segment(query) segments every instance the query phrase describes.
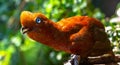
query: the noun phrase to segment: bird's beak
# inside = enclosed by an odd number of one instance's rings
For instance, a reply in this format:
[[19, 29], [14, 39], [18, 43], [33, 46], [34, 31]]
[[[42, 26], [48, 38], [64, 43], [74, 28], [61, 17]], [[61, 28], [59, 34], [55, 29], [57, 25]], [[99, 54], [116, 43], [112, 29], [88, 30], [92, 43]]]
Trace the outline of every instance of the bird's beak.
[[30, 29], [26, 27], [22, 27], [21, 30], [22, 33], [24, 34], [28, 32], [29, 30], [30, 32]]
[[24, 34], [30, 31], [30, 28], [29, 28], [25, 26], [29, 26], [28, 21], [31, 21], [32, 17], [32, 13], [28, 11], [23, 11], [20, 16], [21, 26], [22, 24], [21, 32]]

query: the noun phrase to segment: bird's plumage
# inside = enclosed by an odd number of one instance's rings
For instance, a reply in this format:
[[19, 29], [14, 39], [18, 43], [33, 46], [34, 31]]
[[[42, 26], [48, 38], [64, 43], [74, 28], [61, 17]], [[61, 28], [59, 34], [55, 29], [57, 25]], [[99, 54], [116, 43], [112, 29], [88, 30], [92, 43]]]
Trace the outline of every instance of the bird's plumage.
[[[75, 16], [63, 19], [57, 22], [56, 23], [52, 21], [42, 14], [40, 13], [32, 13], [28, 11], [23, 11], [21, 14], [20, 18], [22, 27], [23, 27], [23, 31], [28, 30], [25, 33], [32, 39], [43, 44], [44, 44], [57, 50], [61, 50], [72, 54], [77, 54], [81, 56], [82, 57], [94, 56], [101, 55], [107, 53], [112, 52], [111, 45], [106, 33], [105, 34], [105, 29], [103, 24], [99, 21], [97, 19], [86, 16]], [[38, 23], [39, 21], [40, 19], [40, 23]], [[38, 19], [37, 21], [35, 20]]]

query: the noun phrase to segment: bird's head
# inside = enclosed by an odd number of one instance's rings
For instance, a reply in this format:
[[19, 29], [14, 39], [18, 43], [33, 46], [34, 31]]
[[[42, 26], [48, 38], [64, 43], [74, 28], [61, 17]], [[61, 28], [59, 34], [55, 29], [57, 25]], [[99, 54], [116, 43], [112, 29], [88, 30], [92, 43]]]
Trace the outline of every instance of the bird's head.
[[41, 29], [40, 28], [44, 27], [49, 21], [47, 17], [40, 13], [32, 13], [28, 11], [23, 11], [20, 16], [20, 19], [22, 27], [22, 33], [26, 33], [35, 32], [39, 32], [37, 31]]

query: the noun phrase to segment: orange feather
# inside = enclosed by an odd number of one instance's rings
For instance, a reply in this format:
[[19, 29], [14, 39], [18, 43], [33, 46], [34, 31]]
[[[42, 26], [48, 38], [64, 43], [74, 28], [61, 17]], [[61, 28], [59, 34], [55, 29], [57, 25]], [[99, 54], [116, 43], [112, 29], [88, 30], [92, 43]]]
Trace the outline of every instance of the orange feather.
[[43, 44], [44, 44], [57, 50], [61, 50], [72, 54], [77, 54], [84, 58], [88, 57], [89, 56], [95, 56], [102, 55], [108, 53], [113, 54], [111, 47], [111, 45], [106, 33], [105, 34], [105, 29], [103, 24], [99, 21], [97, 19], [86, 16], [75, 16], [63, 19], [57, 22], [56, 23], [52, 21], [42, 14], [40, 13], [32, 13], [28, 11], [23, 11], [21, 14], [20, 18], [21, 22], [22, 28], [23, 33], [25, 33], [32, 39]]

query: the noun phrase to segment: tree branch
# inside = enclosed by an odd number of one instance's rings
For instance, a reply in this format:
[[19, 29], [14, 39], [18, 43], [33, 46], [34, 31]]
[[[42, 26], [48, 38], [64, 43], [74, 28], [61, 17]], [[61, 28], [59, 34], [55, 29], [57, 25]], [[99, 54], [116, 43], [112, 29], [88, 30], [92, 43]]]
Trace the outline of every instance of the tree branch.
[[[109, 57], [98, 56], [94, 57], [88, 57], [88, 62], [93, 65], [102, 65], [100, 64], [105, 65], [116, 65], [120, 64], [120, 54], [116, 54], [115, 57], [115, 62], [113, 62], [113, 58]], [[67, 60], [69, 61], [63, 64], [65, 65], [82, 65], [84, 64], [80, 64], [80, 56], [79, 55], [75, 55], [70, 57], [72, 58], [69, 60]]]

